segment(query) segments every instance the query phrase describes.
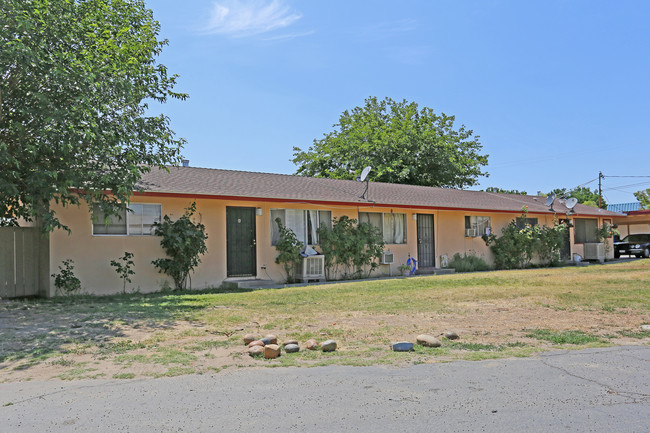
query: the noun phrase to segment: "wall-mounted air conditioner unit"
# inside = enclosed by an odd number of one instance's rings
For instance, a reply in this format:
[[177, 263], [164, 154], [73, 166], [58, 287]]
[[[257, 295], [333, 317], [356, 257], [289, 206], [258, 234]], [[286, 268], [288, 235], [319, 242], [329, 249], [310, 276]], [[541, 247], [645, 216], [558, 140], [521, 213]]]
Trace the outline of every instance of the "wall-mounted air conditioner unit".
[[471, 229], [465, 229], [465, 237], [476, 237], [478, 236], [477, 231], [478, 233], [477, 229], [473, 228], [469, 228]]
[[297, 273], [296, 279], [304, 281], [313, 280], [325, 281], [324, 266], [324, 255], [313, 255], [311, 256], [303, 257], [302, 262], [300, 268]]
[[600, 263], [604, 263], [605, 259], [605, 249], [603, 243], [584, 243], [584, 260], [596, 260], [600, 262]]
[[394, 253], [393, 253], [389, 251], [385, 251], [383, 252], [382, 253], [381, 260], [381, 264], [393, 264], [394, 262]]

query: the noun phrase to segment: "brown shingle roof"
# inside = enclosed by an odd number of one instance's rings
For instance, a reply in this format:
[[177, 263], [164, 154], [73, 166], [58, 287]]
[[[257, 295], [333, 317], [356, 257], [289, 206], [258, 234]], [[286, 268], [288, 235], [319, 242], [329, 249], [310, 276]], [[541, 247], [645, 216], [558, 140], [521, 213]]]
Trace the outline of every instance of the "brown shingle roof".
[[[195, 196], [229, 197], [306, 202], [325, 202], [402, 207], [477, 210], [520, 213], [523, 206], [528, 206], [531, 213], [552, 213], [545, 204], [545, 197], [527, 196], [409, 185], [370, 182], [367, 199], [361, 199], [366, 184], [357, 181], [306, 177], [291, 175], [238, 171], [192, 167], [170, 167], [169, 172], [155, 168], [143, 176], [140, 186], [144, 192], [156, 194], [179, 194]], [[621, 216], [620, 214], [579, 204], [574, 208], [578, 215]], [[558, 214], [565, 213], [567, 209], [563, 200], [556, 200], [554, 207]]]

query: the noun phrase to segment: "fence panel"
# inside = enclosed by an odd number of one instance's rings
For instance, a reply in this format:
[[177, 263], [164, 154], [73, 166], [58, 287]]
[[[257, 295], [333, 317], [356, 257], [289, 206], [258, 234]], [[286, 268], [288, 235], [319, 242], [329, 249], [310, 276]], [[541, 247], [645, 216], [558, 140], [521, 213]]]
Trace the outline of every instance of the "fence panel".
[[0, 229], [0, 297], [5, 298], [28, 296], [34, 296], [39, 294], [39, 250], [40, 234], [37, 228], [23, 228], [5, 227]]

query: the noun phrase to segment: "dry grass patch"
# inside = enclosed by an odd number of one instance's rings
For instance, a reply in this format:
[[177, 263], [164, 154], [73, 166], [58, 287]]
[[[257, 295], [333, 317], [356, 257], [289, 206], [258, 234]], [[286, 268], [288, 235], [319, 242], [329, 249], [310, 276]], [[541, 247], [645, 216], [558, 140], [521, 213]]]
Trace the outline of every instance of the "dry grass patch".
[[[464, 359], [472, 360], [500, 357], [525, 356], [554, 347], [583, 347], [612, 344], [648, 344], [650, 335], [639, 331], [639, 325], [650, 322], [650, 259], [602, 266], [494, 272], [366, 281], [258, 291], [238, 291], [212, 290], [197, 292], [183, 292], [0, 302], [0, 382], [56, 377], [62, 379], [105, 377], [123, 379], [197, 373], [213, 374], [226, 369], [266, 366], [367, 365], [379, 364], [396, 365]], [[332, 354], [304, 351], [271, 361], [254, 360], [244, 354], [241, 336], [247, 332], [274, 333], [282, 339], [337, 339], [340, 349]], [[446, 342], [441, 349], [419, 349], [411, 353], [393, 353], [388, 350], [389, 341], [412, 340], [420, 333], [440, 334], [452, 329], [462, 335], [459, 342]], [[572, 334], [580, 336], [574, 344], [552, 336]]]

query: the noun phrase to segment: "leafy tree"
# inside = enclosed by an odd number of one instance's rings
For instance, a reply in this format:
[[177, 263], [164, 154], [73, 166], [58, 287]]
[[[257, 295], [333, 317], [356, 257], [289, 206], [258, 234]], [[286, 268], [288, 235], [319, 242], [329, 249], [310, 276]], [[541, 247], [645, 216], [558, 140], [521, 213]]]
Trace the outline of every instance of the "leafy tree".
[[497, 187], [488, 187], [484, 190], [485, 192], [498, 193], [510, 194], [521, 195], [527, 195], [529, 194], [525, 191], [513, 190], [508, 190]]
[[373, 166], [369, 179], [373, 181], [442, 187], [464, 187], [476, 184], [479, 176], [488, 175], [480, 169], [487, 164], [488, 155], [480, 155], [482, 147], [472, 130], [466, 130], [464, 126], [454, 130], [455, 117], [436, 113], [430, 108], [419, 109], [415, 102], [396, 102], [389, 98], [379, 101], [375, 96], [365, 100], [365, 106], [343, 112], [334, 131], [328, 133], [305, 151], [295, 147], [293, 161], [297, 166], [297, 175], [345, 179], [354, 179], [365, 166]]
[[66, 206], [79, 205], [81, 201], [102, 202], [104, 211], [117, 214], [119, 203], [128, 200], [142, 174], [153, 166], [177, 163], [183, 140], [175, 137], [166, 115], [148, 115], [149, 101], [164, 103], [168, 98], [185, 99], [188, 95], [172, 91], [178, 77], [168, 74], [167, 68], [155, 61], [168, 40], [158, 40], [160, 26], [142, 0], [3, 0], [0, 10], [0, 225], [17, 225], [20, 218], [30, 221], [40, 218], [45, 232], [64, 227], [49, 206], [52, 201]]
[[650, 209], [650, 188], [648, 188], [648, 189], [635, 192], [634, 194], [636, 199], [640, 202], [642, 210], [643, 209]]
[[[565, 188], [557, 188], [551, 191], [548, 195], [554, 193], [558, 198], [565, 199], [572, 197], [576, 198], [579, 203], [598, 208], [599, 195], [596, 189], [592, 191], [587, 187], [579, 187], [569, 190]], [[601, 208], [606, 209], [607, 205], [604, 198], [601, 201]]]
[[205, 241], [207, 237], [204, 224], [193, 222], [192, 217], [196, 211], [196, 204], [192, 203], [185, 211], [184, 215], [174, 222], [167, 214], [163, 218], [163, 222], [154, 222], [154, 234], [162, 237], [161, 245], [169, 258], [161, 258], [151, 261], [162, 273], [169, 275], [174, 281], [176, 290], [182, 290], [186, 288], [189, 274], [200, 262], [200, 256], [207, 252]]

